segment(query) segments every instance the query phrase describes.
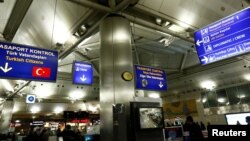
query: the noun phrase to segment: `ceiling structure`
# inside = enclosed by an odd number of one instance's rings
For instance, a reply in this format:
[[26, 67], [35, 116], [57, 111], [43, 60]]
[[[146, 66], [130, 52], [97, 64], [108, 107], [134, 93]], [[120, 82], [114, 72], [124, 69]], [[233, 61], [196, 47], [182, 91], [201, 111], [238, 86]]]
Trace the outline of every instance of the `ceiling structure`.
[[[111, 13], [117, 13], [125, 17], [131, 21], [132, 40], [134, 60], [134, 64], [156, 67], [164, 69], [167, 73], [169, 91], [160, 93], [161, 97], [165, 97], [172, 94], [185, 94], [189, 92], [202, 90], [200, 86], [201, 81], [212, 80], [216, 83], [217, 87], [222, 87], [237, 83], [243, 83], [248, 82], [243, 78], [249, 73], [250, 57], [247, 55], [229, 59], [205, 66], [200, 66], [194, 45], [193, 32], [198, 29], [233, 13], [243, 9], [249, 6], [250, 2], [246, 0], [237, 1], [233, 0], [154, 0], [50, 0], [25, 0], [21, 2], [17, 0], [4, 0], [0, 5], [0, 40], [10, 42], [48, 49], [58, 50], [60, 54], [60, 60], [58, 68], [58, 75], [56, 83], [0, 79], [0, 101], [4, 101], [7, 98], [14, 98], [15, 103], [13, 112], [17, 115], [20, 113], [26, 113], [32, 116], [32, 106], [25, 103], [25, 95], [29, 94], [33, 94], [37, 95], [37, 103], [41, 108], [41, 112], [48, 114], [53, 113], [57, 106], [63, 107], [63, 110], [77, 110], [71, 107], [78, 106], [82, 110], [98, 111], [99, 91], [99, 54], [100, 49], [99, 34], [99, 25], [102, 20]], [[72, 62], [76, 60], [80, 60], [92, 63], [94, 67], [94, 84], [91, 86], [73, 85], [71, 76]], [[156, 93], [151, 91], [145, 91], [145, 94]]]

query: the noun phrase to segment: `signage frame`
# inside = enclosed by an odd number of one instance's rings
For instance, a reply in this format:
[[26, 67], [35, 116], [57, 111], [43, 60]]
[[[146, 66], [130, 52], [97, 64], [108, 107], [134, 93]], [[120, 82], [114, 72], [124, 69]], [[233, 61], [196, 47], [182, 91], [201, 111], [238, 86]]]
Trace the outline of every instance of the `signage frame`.
[[[0, 78], [4, 79], [19, 80], [35, 81], [48, 82], [53, 82], [55, 83], [57, 81], [58, 67], [59, 52], [56, 50], [51, 50], [22, 44], [17, 43], [13, 43], [4, 41], [0, 41], [0, 46], [4, 46], [8, 45], [9, 49], [11, 47], [9, 46], [22, 48], [26, 49], [26, 52], [15, 51], [15, 50], [0, 48], [0, 55], [5, 58], [0, 59], [1, 61], [5, 62], [5, 64], [0, 62], [0, 68], [1, 66], [0, 74]], [[49, 77], [37, 77], [33, 76], [32, 72], [34, 67], [49, 69]], [[26, 59], [34, 59], [31, 57], [25, 57], [28, 56], [33, 56], [31, 55], [35, 56], [36, 55], [41, 57], [39, 58], [45, 58], [43, 64], [34, 64], [26, 62]], [[49, 52], [53, 54], [53, 56], [39, 55], [40, 54], [30, 53], [27, 52], [31, 50]], [[6, 59], [8, 54], [7, 55], [7, 51], [12, 52], [9, 56], [14, 57], [25, 60], [25, 62], [21, 62], [9, 60]], [[17, 69], [19, 70], [15, 69], [15, 72], [17, 75], [10, 74], [12, 75], [7, 74], [6, 77], [4, 74], [11, 72], [13, 67], [19, 68]], [[38, 62], [42, 60], [43, 61], [42, 59], [36, 59]], [[26, 54], [23, 56], [19, 55], [22, 53]], [[30, 70], [31, 71], [26, 71], [26, 70]], [[6, 71], [8, 72], [4, 72], [4, 70]]]
[[[94, 73], [93, 64], [87, 62], [81, 61], [73, 61], [72, 68], [72, 84], [79, 85], [86, 85], [90, 86], [93, 85], [94, 79]], [[87, 78], [91, 78], [91, 79], [89, 83], [85, 83], [83, 82], [81, 83], [77, 82], [75, 76], [76, 78], [75, 64], [78, 63], [86, 65], [90, 65], [91, 67], [90, 68], [91, 72], [89, 73], [91, 73], [91, 77], [87, 77], [86, 80]]]
[[[153, 67], [155, 68], [148, 66], [135, 64], [134, 67], [134, 72], [135, 84], [135, 88], [139, 90], [143, 90], [156, 91], [167, 91], [168, 89], [167, 79], [167, 75], [165, 70], [160, 68], [157, 68]], [[137, 66], [141, 67], [145, 67], [147, 68], [159, 70], [163, 71], [163, 77], [165, 74], [165, 79], [164, 77], [165, 82], [163, 82], [164, 86], [162, 87], [166, 87], [165, 89], [161, 89], [149, 88], [144, 87], [144, 88], [139, 87], [138, 89], [138, 82], [139, 84], [138, 79], [137, 68], [136, 68]]]
[[[250, 7], [246, 7], [246, 8], [231, 14], [214, 22], [203, 27], [195, 31], [194, 34], [195, 45], [197, 53], [197, 56], [201, 65], [206, 65], [221, 61], [235, 57], [237, 57], [245, 54], [250, 53], [250, 51], [250, 46], [246, 48], [249, 48], [249, 49], [245, 49], [244, 45], [243, 48], [244, 51], [237, 51], [242, 47], [235, 47], [242, 45], [238, 43], [241, 43], [250, 42], [250, 40], [248, 41], [246, 39], [243, 41], [235, 41], [233, 40], [231, 44], [219, 47], [210, 53], [206, 53], [204, 45], [203, 46], [203, 39], [198, 37], [202, 37], [202, 35], [200, 35], [202, 30], [207, 29], [210, 27], [220, 23], [221, 22], [230, 19], [228, 18], [232, 18], [237, 15], [246, 12], [250, 12]], [[228, 55], [226, 57], [222, 56], [216, 57], [215, 53], [217, 53], [224, 48], [225, 48], [225, 50], [229, 48], [229, 50], [232, 43], [233, 45], [233, 47], [230, 48], [235, 48], [235, 54], [234, 52], [230, 54], [227, 50], [226, 52], [228, 52], [224, 54]], [[235, 31], [230, 31], [229, 34], [222, 37], [220, 39], [220, 37], [210, 42], [215, 42], [224, 38], [226, 38], [225, 40], [230, 39], [230, 38], [226, 36], [230, 36], [236, 33], [237, 33], [238, 30], [233, 29]], [[217, 58], [214, 60], [210, 61], [210, 56], [215, 56], [211, 58]], [[234, 24], [225, 27], [232, 29], [230, 28], [234, 25]], [[250, 31], [247, 31], [248, 35], [250, 38]], [[250, 28], [250, 26], [246, 27], [248, 28], [242, 28], [245, 30], [249, 28]], [[223, 29], [223, 27], [222, 27], [217, 30], [219, 31]], [[209, 34], [208, 32], [207, 36], [211, 36], [210, 32]], [[224, 42], [225, 41], [223, 40], [218, 43], [218, 44], [222, 42]], [[248, 19], [247, 17], [250, 17], [250, 16], [248, 16], [244, 18]], [[237, 23], [240, 25], [242, 25], [242, 23]], [[199, 46], [200, 43], [202, 43], [202, 45]], [[234, 47], [234, 44], [238, 44], [239, 45], [235, 45]], [[208, 46], [206, 43], [205, 46]], [[243, 23], [244, 25], [244, 20]]]

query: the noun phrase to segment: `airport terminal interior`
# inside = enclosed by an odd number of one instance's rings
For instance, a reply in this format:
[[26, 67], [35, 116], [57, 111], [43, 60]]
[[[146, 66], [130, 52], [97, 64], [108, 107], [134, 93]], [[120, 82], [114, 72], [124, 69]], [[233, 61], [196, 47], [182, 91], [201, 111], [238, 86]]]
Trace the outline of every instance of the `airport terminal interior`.
[[186, 133], [183, 129], [187, 116], [192, 116], [195, 124], [199, 125], [205, 139], [207, 135], [206, 125], [226, 125], [247, 124], [245, 118], [250, 115], [250, 57], [248, 53], [250, 49], [250, 36], [248, 20], [250, 16], [249, 8], [250, 0], [0, 0], [0, 140], [26, 141], [31, 133], [46, 134], [49, 141], [66, 140], [60, 135], [70, 127], [80, 141], [145, 141], [185, 140]]

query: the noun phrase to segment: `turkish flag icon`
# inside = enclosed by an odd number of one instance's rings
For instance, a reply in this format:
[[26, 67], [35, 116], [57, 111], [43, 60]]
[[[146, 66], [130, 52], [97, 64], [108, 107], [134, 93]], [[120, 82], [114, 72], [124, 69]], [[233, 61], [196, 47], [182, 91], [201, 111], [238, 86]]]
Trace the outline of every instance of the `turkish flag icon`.
[[49, 78], [51, 74], [51, 69], [50, 68], [40, 67], [36, 67], [36, 66], [32, 68], [32, 76], [34, 77]]

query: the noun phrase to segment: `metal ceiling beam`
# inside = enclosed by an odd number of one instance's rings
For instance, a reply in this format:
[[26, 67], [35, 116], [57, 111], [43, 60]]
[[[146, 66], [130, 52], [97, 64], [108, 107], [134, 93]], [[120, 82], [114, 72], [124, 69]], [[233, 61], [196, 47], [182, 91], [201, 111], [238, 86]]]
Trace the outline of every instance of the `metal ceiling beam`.
[[138, 4], [134, 6], [133, 9], [140, 12], [141, 13], [148, 14], [146, 15], [151, 15], [153, 17], [157, 18], [161, 18], [162, 20], [166, 20], [177, 25], [184, 25], [191, 29], [195, 31], [195, 30], [199, 29], [199, 28], [192, 25], [191, 25], [179, 20], [167, 15], [151, 9], [148, 7], [143, 6], [143, 5]]
[[82, 49], [80, 50], [91, 47], [98, 46], [99, 49], [100, 47], [100, 42], [98, 41], [99, 42], [87, 43], [89, 44], [84, 44], [78, 47], [77, 50]]
[[[194, 40], [192, 39], [190, 39], [178, 34], [178, 33], [165, 28], [155, 24], [147, 22], [142, 19], [137, 18], [127, 14], [121, 14], [124, 16], [132, 22], [133, 22], [140, 25], [156, 30], [167, 33], [173, 36], [177, 37], [193, 44], [194, 44]], [[122, 7], [125, 7], [129, 5], [129, 0], [126, 0], [122, 1], [119, 5], [118, 4], [114, 10], [112, 10], [112, 9], [93, 2], [88, 1], [88, 0], [79, 2], [81, 1], [71, 0], [67, 0], [69, 1], [89, 7], [94, 8], [98, 10], [101, 10], [107, 12], [117, 12], [118, 10], [125, 9]]]
[[250, 0], [244, 0], [246, 3], [250, 5]]
[[[92, 8], [98, 10], [99, 10], [109, 13], [115, 13], [123, 10], [127, 8], [131, 2], [131, 0], [124, 0], [113, 8], [113, 9], [99, 4], [88, 0], [79, 1], [77, 0], [66, 0], [86, 7]], [[113, 3], [112, 1], [113, 1], [115, 0], [110, 0], [109, 0], [109, 5], [110, 3], [110, 1], [112, 2], [111, 3]], [[134, 0], [133, 3], [135, 3]], [[139, 0], [135, 0], [137, 1]]]
[[24, 88], [29, 85], [32, 81], [29, 81], [27, 82], [22, 86], [14, 92], [7, 96], [7, 99], [6, 97], [2, 103], [0, 103], [0, 105], [3, 104], [6, 100], [11, 99], [17, 94]]
[[75, 51], [75, 50], [81, 42], [82, 42], [87, 38], [89, 37], [98, 29], [99, 25], [103, 19], [109, 15], [110, 14], [105, 14], [99, 21], [95, 22], [95, 24], [91, 26], [83, 36], [70, 47], [66, 50], [62, 52], [59, 56], [59, 59], [63, 59], [69, 55], [71, 53]]
[[[112, 8], [107, 8], [111, 10], [112, 11], [105, 11], [108, 12], [103, 17], [98, 20], [100, 21], [95, 22], [95, 24], [91, 26], [83, 36], [75, 43], [69, 48], [63, 52], [59, 55], [59, 59], [63, 59], [71, 53], [74, 52], [75, 48], [77, 48], [78, 45], [87, 38], [91, 36], [95, 30], [96, 31], [98, 29], [99, 25], [103, 19], [107, 17], [111, 12], [117, 12], [122, 10], [127, 7], [130, 3], [130, 0], [123, 0], [120, 4], [116, 6], [114, 10], [110, 9]], [[98, 10], [98, 8], [103, 9], [103, 7], [104, 7], [106, 6], [102, 6], [93, 2], [87, 1], [89, 0], [86, 0], [79, 2], [83, 4], [83, 5], [87, 2], [89, 4], [91, 4], [90, 3], [94, 5], [93, 7], [97, 8]], [[72, 0], [67, 0], [75, 3], [76, 1], [79, 4], [78, 2], [80, 1]], [[88, 6], [88, 5], [84, 5], [87, 6]], [[101, 6], [102, 8], [100, 8]], [[98, 5], [100, 6], [97, 6]]]
[[91, 8], [100, 10], [105, 12], [109, 12], [108, 13], [112, 12], [112, 9], [110, 8], [99, 4], [88, 0], [78, 1], [80, 0], [66, 0], [71, 2], [77, 4], [79, 4], [79, 5]]
[[182, 60], [180, 69], [182, 72], [186, 63], [187, 57], [189, 53], [189, 51], [187, 51], [184, 55]]
[[7, 24], [5, 28], [3, 33], [4, 37], [7, 41], [12, 41], [16, 33], [24, 18], [30, 6], [33, 1], [34, 0], [17, 0], [11, 14]]
[[190, 43], [194, 44], [194, 39], [192, 39], [185, 37], [181, 35], [176, 32], [172, 31], [168, 29], [158, 25], [154, 23], [151, 23], [139, 18], [135, 17], [132, 16], [124, 13], [122, 15], [124, 16], [132, 22], [136, 24], [138, 24], [146, 27], [149, 28], [165, 33], [166, 33], [179, 38]]
[[168, 75], [168, 80], [171, 81], [177, 80], [182, 77], [187, 77], [193, 74], [202, 72], [207, 71], [211, 69], [217, 68], [228, 64], [232, 64], [233, 63], [242, 61], [241, 59], [235, 58], [228, 58], [230, 59], [222, 60], [223, 61], [213, 63], [208, 65], [202, 66], [199, 64], [196, 65], [185, 69], [184, 68], [182, 72], [181, 72], [170, 75]]
[[[109, 11], [108, 13], [106, 13], [103, 17], [98, 20], [100, 21], [95, 22], [95, 24], [90, 27], [87, 31], [79, 40], [66, 50], [59, 55], [59, 59], [63, 59], [69, 55], [70, 53], [74, 52], [76, 47], [83, 41], [87, 38], [89, 37], [98, 29], [99, 25], [103, 19], [107, 17], [110, 13]], [[123, 0], [120, 4], [116, 6], [114, 10], [110, 10], [113, 12], [117, 12], [120, 11], [124, 9], [130, 4], [130, 0]], [[11, 94], [11, 96], [8, 96], [7, 99], [14, 96], [20, 91], [32, 82], [33, 81], [29, 81], [25, 84], [19, 89]], [[76, 2], [75, 0], [67, 0], [69, 1]], [[83, 0], [85, 1], [81, 1], [84, 2], [89, 2], [91, 1]], [[16, 2], [24, 3], [23, 1], [21, 2], [22, 1], [18, 1]], [[25, 0], [28, 1], [34, 1], [32, 0]], [[95, 4], [93, 3], [91, 2], [91, 4]], [[19, 23], [19, 26], [17, 28], [21, 25]], [[95, 6], [99, 7], [96, 5], [95, 5]], [[24, 15], [23, 16], [24, 18]]]
[[0, 41], [5, 41], [4, 37], [1, 33], [0, 36]]
[[114, 0], [108, 0], [109, 6], [111, 9], [115, 9], [116, 3], [116, 1]]
[[[93, 59], [87, 60], [79, 60], [82, 61], [87, 61], [92, 62], [99, 61], [100, 58], [98, 57]], [[66, 66], [68, 65], [72, 65], [74, 63], [66, 63], [61, 65], [57, 66], [59, 67]]]

